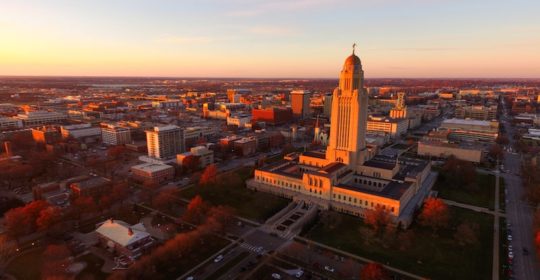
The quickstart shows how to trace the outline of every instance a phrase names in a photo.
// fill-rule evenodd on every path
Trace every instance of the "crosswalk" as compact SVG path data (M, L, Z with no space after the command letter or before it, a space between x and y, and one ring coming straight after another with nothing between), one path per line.
M240 244L240 247L244 248L251 251L259 254L263 254L266 253L266 249L265 251L264 248L260 246L257 246L244 242Z

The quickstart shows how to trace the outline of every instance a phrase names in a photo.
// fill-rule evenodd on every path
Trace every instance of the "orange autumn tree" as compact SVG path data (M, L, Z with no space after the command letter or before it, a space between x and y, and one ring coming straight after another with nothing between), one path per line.
M187 209L185 213L184 214L183 219L190 223L197 224L201 224L205 219L207 215L208 211L210 207L202 198L201 196L197 195L190 202L187 207Z
M436 198L429 198L425 200L424 205L422 211L419 216L419 220L422 225L431 227L435 235L439 228L446 227L450 219L450 215L448 206L444 202L443 200Z
M380 206L376 206L374 209L370 209L366 211L365 212L365 216L364 220L366 224L370 225L373 229L375 233L376 236L379 236L386 227L391 221L391 217L389 213L384 209Z
M361 268L360 275L360 279L365 280L382 280L389 279L389 277L386 271L382 265L378 263L369 263L365 265Z
M217 168L215 164L210 164L212 165L208 165L204 170L201 176L199 183L202 186L207 186L205 185L215 184L217 180L216 181L217 175Z

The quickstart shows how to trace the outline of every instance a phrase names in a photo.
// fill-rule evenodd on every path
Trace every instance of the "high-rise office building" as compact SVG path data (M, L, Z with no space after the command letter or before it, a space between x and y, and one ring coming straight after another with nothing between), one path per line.
M102 137L102 143L109 145L122 145L131 143L131 132L129 128L118 126L109 123L106 127L101 127Z
M310 112L310 92L306 90L293 90L290 95L293 114L293 116L297 118L306 118L309 116Z
M183 130L177 126L173 125L166 125L168 126L155 127L151 130L146 131L147 142L148 152L148 156L161 159L164 159L176 157L177 154L184 152L185 149L183 133Z

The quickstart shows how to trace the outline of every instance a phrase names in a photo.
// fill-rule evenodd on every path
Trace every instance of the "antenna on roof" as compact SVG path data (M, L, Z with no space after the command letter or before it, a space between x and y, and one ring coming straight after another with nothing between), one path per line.
M352 48L352 52L353 56L355 53L355 49L357 45L356 43L353 43Z

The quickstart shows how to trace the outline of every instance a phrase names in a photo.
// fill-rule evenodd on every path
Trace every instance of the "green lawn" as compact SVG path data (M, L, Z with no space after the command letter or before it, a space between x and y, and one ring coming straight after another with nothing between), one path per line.
M214 205L226 205L235 209L240 216L257 221L263 222L288 204L290 200L262 192L258 192L250 190L245 187L245 180L251 176L251 173L246 170L242 169L234 173L241 179L236 184L221 184L205 186L196 186L183 190L180 194L182 197L190 199L199 194L204 200L209 202Z
M506 219L501 217L500 219L499 246L499 279L505 280L510 278L507 275L507 271L508 251L507 230ZM517 249L515 252L519 252Z
M439 192L439 197L445 199L452 200L458 202L487 208L494 209L495 187L495 176L484 174L477 174L476 180L477 184L477 189L469 189L463 186L460 186L453 184L452 179L448 176L441 172L433 189Z
M491 279L492 260L493 216L455 207L451 207L452 220L448 229L440 230L438 236L434 236L431 229L414 224L408 230L414 231L414 236L410 248L402 250L398 249L399 241L394 240L392 245L382 246L382 242L373 242L372 238L367 238L362 234L368 227L359 218L343 214L335 213L337 218L333 221L333 227L325 226L319 222L305 234L305 237L330 246L398 268L425 277L436 279ZM455 227L463 221L478 223L480 227L476 244L461 246L454 240Z
M40 248L20 256L12 261L7 268L6 271L17 279L41 279L41 267L43 262L42 255L44 248Z

